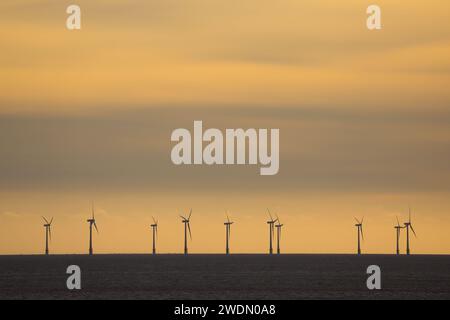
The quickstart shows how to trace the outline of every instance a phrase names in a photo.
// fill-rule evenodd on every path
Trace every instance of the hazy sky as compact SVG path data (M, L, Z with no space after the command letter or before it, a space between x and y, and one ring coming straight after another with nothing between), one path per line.
M358 0L335 1L259 0L228 1L192 0L134 0L76 1L82 10L82 31L65 30L66 8L72 1L28 0L2 0L0 10L0 253L42 253L45 233L40 216L55 217L52 250L58 253L84 253L87 247L89 204L95 200L101 234L94 239L96 252L147 252L151 249L150 216L158 217L160 224L159 251L182 252L183 226L178 218L179 212L194 208L192 252L224 252L225 210L234 218L232 245L233 252L267 252L268 238L266 207L278 212L285 226L283 249L287 252L355 252L356 238L353 216L366 217L366 253L394 252L396 214L404 220L411 205L419 238L413 240L413 251L423 253L450 253L450 58L450 3L446 1L376 1L383 10L383 31L371 32L366 29L366 2ZM193 120L203 120L205 128L280 128L280 174L269 177L259 176L259 167L174 167L170 160L170 134L175 128L192 128Z

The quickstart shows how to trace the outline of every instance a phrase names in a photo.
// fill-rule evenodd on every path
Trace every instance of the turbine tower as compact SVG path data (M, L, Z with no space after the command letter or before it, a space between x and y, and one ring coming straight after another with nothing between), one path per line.
M267 209L270 219L267 223L269 226L269 254L272 255L273 253L273 246L274 230L274 226L278 219L274 220L271 214L269 209Z
M411 254L410 245L410 228L416 238L417 236L413 227L411 219L411 209L409 209L409 221L405 223L404 223L407 233L407 255L409 255Z
M357 223L355 226L357 227L358 239L358 255L361 255L361 239L364 240L363 227L364 218L360 221L356 218L354 219L358 222Z
M46 240L45 251L45 255L49 255L49 239L51 242L51 227L53 220L53 218L52 218L49 223L48 220L44 217L42 217L45 222L44 226L46 230Z
M192 208L190 211L189 218L185 218L185 217L180 215L181 219L182 217L182 222L184 225L184 254L187 255L188 255L188 241L187 234L189 230L189 234L191 241L192 239L192 235L190 225L190 220L192 213Z
M277 218L278 224L274 226L277 228L277 254L279 255L281 254L280 245L282 229L283 225L284 226L281 222L278 216L276 216Z
M231 235L231 225L235 223L233 222L231 222L229 217L227 213L227 222L224 223L224 224L226 227L226 254L229 255L230 253L230 248L229 244Z
M154 224L151 225L153 238L153 249L152 251L153 255L156 255L156 244L158 229L158 221L153 217L152 217Z
M406 227L402 227L400 224L398 217L397 218L397 226L395 226L396 232L396 254L399 255L400 255L400 243L401 229L403 229Z
M99 233L96 223L94 210L94 206L92 203L92 218L87 220L87 221L89 224L90 232L89 251L89 255L93 255L93 232L92 227L94 226L98 234L98 231Z

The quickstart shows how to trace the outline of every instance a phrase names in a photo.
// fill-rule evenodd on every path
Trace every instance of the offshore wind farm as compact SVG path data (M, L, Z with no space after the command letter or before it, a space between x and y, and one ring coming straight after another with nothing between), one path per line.
M357 234L355 254L282 254L282 231L285 226L287 232L297 232L281 222L280 216L269 209L261 215L260 223L268 226L269 237L260 239L267 244L268 252L256 254L236 254L231 251L231 228L238 221L226 214L225 227L225 249L223 254L192 254L188 249L194 245L191 226L194 210L190 209L187 215L181 214L183 241L180 245L184 250L177 255L157 252L159 222L157 218L151 217L149 249L147 254L93 254L93 231L98 231L94 205L87 220L89 227L88 249L85 255L50 254L49 243L52 228L57 228L53 219L43 217L45 230L45 250L43 255L22 255L0 256L0 268L6 272L0 273L0 299L196 299L275 299L450 299L450 279L447 272L450 267L450 255L412 255L411 237L401 235L410 229L412 234L417 236L412 223L412 215L410 210L405 223L396 218L396 241L391 254L364 254L363 245L366 238L365 227L368 222L365 218L355 218ZM83 271L83 290L78 293L68 291L64 285L67 276L64 269L69 265L78 265ZM376 265L383 269L383 290L373 292L366 288L366 268L371 265ZM352 223L349 224L348 232L352 232ZM405 249L401 251L403 239ZM202 218L196 214L197 221ZM171 227L164 226L163 231Z
M276 254L281 255L281 239L283 225L277 213L274 217L269 209L267 210L269 220L266 222L269 227L269 232L268 251L269 255L274 255L274 246L276 243ZM401 236L401 230L406 229L406 255L411 255L410 232L417 238L417 235L413 227L411 209L409 209L409 213L408 220L401 225L397 216L397 225L395 226L396 234L396 256L401 254L400 246ZM193 209L190 209L188 216L179 215L183 224L184 231L183 254L189 255L189 239L192 243L191 220ZM94 205L92 203L92 216L87 221L89 224L89 244L88 255L94 255L93 242L93 228L99 233L95 217ZM357 255L362 255L362 244L364 241L364 233L363 229L364 221L364 217L360 220L355 217L357 232ZM228 255L232 252L230 250L231 232L231 227L235 222L231 220L227 212L225 224L225 254ZM151 253L157 256L158 220L152 217L153 224L150 225L152 241L152 246ZM51 230L53 218L49 221L44 217L41 218L45 221L45 255L49 255L49 239L51 242Z

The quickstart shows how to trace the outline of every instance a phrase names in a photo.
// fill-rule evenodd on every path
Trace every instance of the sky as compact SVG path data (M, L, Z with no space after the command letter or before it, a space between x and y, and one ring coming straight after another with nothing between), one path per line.
M88 246L88 218L94 201L100 233L94 237L94 250L99 253L150 253L152 215L160 221L158 251L177 254L183 251L183 227L179 215L193 209L191 253L224 253L226 211L234 221L230 250L236 253L268 252L267 207L277 213L284 224L282 248L285 253L352 253L356 251L356 231L354 217L365 218L364 253L394 253L396 217L405 222L410 206L418 238L412 240L412 251L417 253L450 254L450 15L449 1L375 1L382 8L382 31L369 31L366 27L366 9L372 2L352 0L339 1L249 0L238 1L114 0L76 1L82 11L82 31L66 30L66 9L73 1L29 0L3 0L0 5L0 254L42 254L45 235L41 216L54 217L52 253L86 253ZM172 130L179 128L192 129L194 120L201 120L207 128L280 128L280 173L275 176L259 176L259 166L174 166L170 159ZM406 244L402 235L402 251Z

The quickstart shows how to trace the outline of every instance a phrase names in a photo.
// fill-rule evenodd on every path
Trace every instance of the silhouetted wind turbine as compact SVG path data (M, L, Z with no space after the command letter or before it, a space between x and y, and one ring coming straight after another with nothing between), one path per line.
M93 242L92 227L94 226L98 234L99 232L96 223L94 210L94 206L92 203L92 218L87 220L88 224L89 222L90 234L89 251L89 255L93 255Z
M226 227L226 254L229 255L230 253L230 248L229 244L231 235L231 225L235 222L231 222L229 217L227 213L227 222L224 223L224 224Z
M358 222L357 223L355 226L357 227L358 237L358 255L361 255L361 237L363 241L364 240L363 227L364 218L360 221L356 218L354 219Z
M46 229L46 242L45 251L45 255L49 255L49 238L51 242L51 227L53 220L53 218L52 218L49 223L48 220L44 217L42 217L46 224L44 224L44 226Z
M278 224L274 226L277 228L277 253L278 255L281 254L280 245L282 229L283 225L284 226L281 222L278 216L276 216L277 218Z
M156 253L156 244L158 229L158 221L153 217L152 217L154 224L151 225L153 237L153 255L157 254Z
M397 255L400 255L400 243L401 229L405 228L406 227L402 227L400 224L398 217L397 218L397 226L395 226L396 232L396 251Z
M190 219L192 215L192 208L190 211L189 218L186 218L180 215L181 219L182 217L182 222L184 225L185 232L184 233L184 254L187 255L188 255L188 243L187 234L189 230L189 234L191 241L192 239L192 235L190 225Z
M409 209L409 221L405 223L404 223L407 233L407 255L409 255L411 254L410 245L410 228L416 238L417 236L414 229L412 225L411 216L411 209Z
M273 246L274 228L274 224L279 220L274 220L271 214L269 209L267 209L268 213L270 217L270 221L266 221L269 226L269 254L273 255Z

